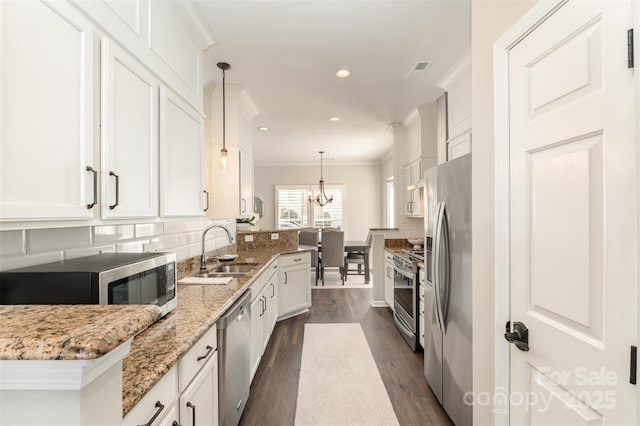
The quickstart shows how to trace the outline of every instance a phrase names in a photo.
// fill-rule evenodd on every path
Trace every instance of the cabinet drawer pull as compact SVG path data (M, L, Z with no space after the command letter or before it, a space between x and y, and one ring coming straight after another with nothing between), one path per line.
M93 202L89 204L87 204L87 209L92 209L97 203L97 171L92 168L93 167L87 166L85 169L93 174Z
M272 293L271 297L272 299L275 295L275 286L272 282L271 284L272 288Z
M165 406L159 401L158 400L155 404L155 407L158 408L158 409L151 418L148 423L139 426L151 426L151 425L163 410Z
M284 276L285 280L284 279L284 284L287 284L288 279L287 272L284 272Z
M208 191L204 190L204 192L206 195L206 208L203 210L206 211L208 210L210 206L210 202L209 193Z
M111 172L110 170L109 175L115 177L115 204L109 206L109 209L112 210L119 205L119 176L112 171Z
M296 258L298 259L293 259L294 262L300 261L303 259L301 258Z
M207 345L206 348L206 353L202 356L197 357L197 361L200 361L208 357L213 349L213 347L209 345Z
M247 209L246 208L246 199L242 198L242 208L241 212L244 213L245 213Z
M196 426L196 406L191 403L192 402L187 402L186 405L187 407L192 408L193 412L193 418L192 425L195 426Z

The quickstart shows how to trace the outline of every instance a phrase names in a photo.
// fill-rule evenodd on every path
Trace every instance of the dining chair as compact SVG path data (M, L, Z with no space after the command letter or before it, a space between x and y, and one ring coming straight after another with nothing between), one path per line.
M344 284L344 231L322 229L322 249L320 268L320 275L322 279L322 284L325 285L325 268L330 267L335 267L339 268L340 275L343 286Z
M314 228L302 228L299 234L299 245L303 245L315 247L315 249L312 253L311 258L311 266L315 268L316 276L316 286L320 275L320 270L319 265L320 259L318 249L317 249L319 241L319 233L318 229Z
M364 257L364 252L347 252L344 258L344 280L346 281L348 277L349 272L348 265L351 264L357 264L357 270L356 275L363 275Z

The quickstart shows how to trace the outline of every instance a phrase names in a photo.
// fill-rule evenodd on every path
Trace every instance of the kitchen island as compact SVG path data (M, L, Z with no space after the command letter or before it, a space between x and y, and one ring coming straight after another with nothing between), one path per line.
M128 332L116 339L106 339L112 343L109 349L91 352L84 349L74 349L77 354L75 359L91 358L99 361L101 356L120 356L121 374L117 378L115 386L101 387L108 391L117 388L121 390L118 407L118 418L122 419L178 362L200 338L215 326L216 322L251 286L255 280L273 260L281 255L310 251L309 247L297 247L297 232L281 232L281 245L246 244L243 239L234 244L210 253L213 257L228 254L238 254L233 264L250 263L256 265L251 272L224 285L178 285L178 306L164 317L159 319L159 308L152 306L95 306L89 305L55 307L66 312L62 316L79 325L86 324L85 317L79 312L91 312L91 322L97 325L93 332L93 337L99 340L109 333L110 328L105 326L104 319L119 315L121 322L127 322L126 317L116 312L142 311L149 318L146 323L136 318L139 328L122 326ZM0 344L1 381L3 397L21 392L17 386L7 386L6 376L8 363L26 362L30 367L35 360L59 363L60 358L57 349L41 350L38 357L34 357L34 349L48 345L34 335L25 340L19 325L22 321L13 314L13 320L1 329ZM24 310L24 319L28 316L36 323L39 314L43 318L53 318L60 313L52 312L52 306L31 306ZM178 278L181 279L199 272L199 262L193 258L178 264ZM62 408L58 418L66 418L68 424L92 423L81 415L69 416ZM58 348L68 346L66 331L62 329L54 340ZM8 318L9 310L19 308L3 307L0 313L4 319ZM217 262L213 260L207 264L208 269L215 267ZM36 406L32 403L24 406L31 410ZM123 340L128 342L124 351L121 344ZM81 380L76 390L82 390ZM53 419L47 415L41 419ZM104 425L110 420L103 420ZM112 409L113 405L105 404Z

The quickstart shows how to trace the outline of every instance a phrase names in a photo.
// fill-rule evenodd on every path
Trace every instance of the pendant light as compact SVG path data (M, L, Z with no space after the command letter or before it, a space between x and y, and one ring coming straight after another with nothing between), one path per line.
M332 202L333 200L333 195L327 197L325 190L322 170L322 157L325 151L319 151L321 158L320 167L321 169L319 185L319 189L316 193L314 198L310 194L307 201L312 202L322 207Z
M225 78L226 70L231 68L230 64L223 62L217 63L217 67L222 70L222 75L223 79L222 88L223 93L222 100L222 117L223 115L222 136L223 145L220 153L220 160L223 170L227 170L227 160L226 139L226 105L225 82Z

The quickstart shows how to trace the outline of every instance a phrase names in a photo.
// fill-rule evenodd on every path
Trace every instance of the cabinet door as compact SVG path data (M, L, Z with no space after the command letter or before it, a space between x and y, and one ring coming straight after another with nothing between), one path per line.
M449 160L457 158L466 154L471 153L471 132L467 132L453 139L448 142L448 156Z
M262 300L263 306L264 311L261 317L261 340L260 344L261 350L261 354L263 354L265 350L269 340L271 332L270 319L272 315L268 297L271 292L270 286L266 286L260 294L260 299Z
M253 378L259 365L262 353L262 316L264 315L263 308L264 307L262 298L258 295L251 304L251 335L250 358L251 381Z
M204 183L203 125L204 121L202 115L168 88L162 86L160 93L160 136L161 216L204 216L205 200Z
M184 391L180 397L180 406L179 410L180 424L184 426L209 425L217 425L218 421L217 364L217 353L212 357L206 364L188 388Z
M412 184L411 173L411 167L412 166L408 165L403 168L403 185L402 192L404 195L403 202L404 200L404 216L411 216L411 204L413 200L412 195L412 191L408 191L406 187Z
M394 295L393 290L394 286L393 273L394 275L393 263L385 261L385 275L384 279L385 289L385 300L392 310L394 307L394 299L393 301Z
M104 38L102 42L102 182L102 215L104 219L117 218L156 217L158 213L158 106L158 84L154 76L135 59L115 43Z
M98 169L93 162L93 102L94 56L93 29L91 23L67 2L21 1L1 1L0 6L0 38L2 42L0 62L0 188L0 220L41 219L93 219L94 186L97 175L86 168Z
M281 317L289 314L309 307L311 303L310 274L310 263L300 265L283 267L282 270L281 280L282 302Z
M267 297L267 304L269 315L268 319L269 325L269 334L271 334L274 328L276 322L279 315L279 296L278 275L274 274L267 285L265 289L266 292L265 297Z
M254 198L254 167L253 160L247 153L240 149L240 187L241 191L240 206L240 216L253 216L254 208L253 202Z
M445 92L437 101L437 119L436 130L437 152L437 163L441 164L447 161L447 147L448 131L447 108L447 93Z

